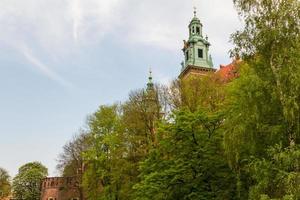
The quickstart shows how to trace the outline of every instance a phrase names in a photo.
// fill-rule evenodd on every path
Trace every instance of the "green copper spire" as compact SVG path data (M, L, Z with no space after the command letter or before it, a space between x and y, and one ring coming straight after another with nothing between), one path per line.
M202 32L203 26L200 20L197 16L197 12L195 7L194 9L194 16L191 21L188 27L189 29L189 36L188 41L184 40L184 48L182 49L184 53L185 57L184 65L183 66L183 70L189 66L204 68L212 68L213 66L212 60L210 55L209 52L209 48L210 44L208 41L208 37L203 37L203 33Z
M152 79L152 71L150 67L148 80L147 87L147 91L152 90L154 89L154 85Z

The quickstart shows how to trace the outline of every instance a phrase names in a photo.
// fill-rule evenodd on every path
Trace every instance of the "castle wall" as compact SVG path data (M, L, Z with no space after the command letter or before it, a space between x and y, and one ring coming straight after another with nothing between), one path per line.
M78 187L78 183L76 177L49 177L51 178L47 178L43 179L41 186L41 200L80 200L80 196Z

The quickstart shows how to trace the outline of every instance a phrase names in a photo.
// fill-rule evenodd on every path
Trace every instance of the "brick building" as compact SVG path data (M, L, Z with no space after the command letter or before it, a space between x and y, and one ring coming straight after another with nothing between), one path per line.
M49 178L44 178L41 185L41 200L81 200L80 197L79 184L76 177L47 177Z

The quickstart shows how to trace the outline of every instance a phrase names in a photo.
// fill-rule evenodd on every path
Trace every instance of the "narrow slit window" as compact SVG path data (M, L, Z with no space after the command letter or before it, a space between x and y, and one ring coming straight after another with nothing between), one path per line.
M187 49L186 54L186 60L188 60L189 55L189 51Z
M203 58L203 49L198 49L198 56L199 58Z

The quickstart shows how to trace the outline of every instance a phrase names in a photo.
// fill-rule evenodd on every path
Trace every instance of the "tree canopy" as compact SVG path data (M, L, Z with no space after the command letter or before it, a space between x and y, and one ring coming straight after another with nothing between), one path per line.
M37 162L32 162L25 164L19 168L18 174L14 177L12 187L14 195L14 198L18 199L29 200L39 200L41 195L41 191L40 190L42 179L44 178L48 175L48 171L46 167L44 167L41 163Z
M0 199L8 196L9 194L10 196L11 188L10 177L8 173L5 169L1 168L0 169Z

